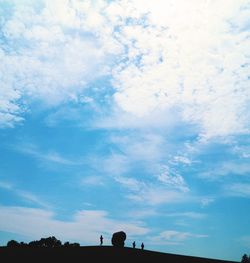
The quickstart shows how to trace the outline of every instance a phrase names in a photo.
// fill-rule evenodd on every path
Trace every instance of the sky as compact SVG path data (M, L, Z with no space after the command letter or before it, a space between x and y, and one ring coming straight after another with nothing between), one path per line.
M250 0L153 0L0 0L0 245L6 245L10 239L27 242L54 235L62 241L78 242L82 245L98 245L100 234L104 236L104 245L110 245L112 233L122 230L127 233L126 246L131 247L134 240L138 248L143 241L146 249L164 252L230 260L240 260L242 255L250 252L250 82L249 78L250 36L249 32Z

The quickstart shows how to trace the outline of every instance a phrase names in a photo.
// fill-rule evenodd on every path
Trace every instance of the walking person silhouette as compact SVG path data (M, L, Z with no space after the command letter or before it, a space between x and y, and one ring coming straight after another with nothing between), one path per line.
M142 251L144 248L144 243L142 242L141 247Z
M100 239L100 246L104 245L103 244L103 236L101 234Z
M132 243L134 249L136 246L136 245L135 241Z

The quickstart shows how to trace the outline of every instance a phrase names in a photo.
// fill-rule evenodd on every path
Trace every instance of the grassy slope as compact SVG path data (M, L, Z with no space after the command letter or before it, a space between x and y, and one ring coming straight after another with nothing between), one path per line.
M93 246L91 247L67 248L56 248L52 249L44 248L8 248L4 247L0 248L0 262L16 262L17 259L20 262L36 262L40 261L47 262L74 262L78 261L83 262L103 262L107 263L118 262L165 262L172 263L176 262L181 263L229 263L232 261L227 261L203 258L179 255L164 253L156 252L145 250L143 251L138 249L126 248L118 249L113 247L107 246L100 247L98 246Z

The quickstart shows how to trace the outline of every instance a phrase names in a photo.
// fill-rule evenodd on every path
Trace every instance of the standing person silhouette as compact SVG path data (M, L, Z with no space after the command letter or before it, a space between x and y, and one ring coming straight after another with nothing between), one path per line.
M100 246L104 245L103 244L103 236L101 234L100 239Z
M136 246L136 245L135 241L132 243L134 249Z
M144 248L144 243L142 242L141 247L142 251Z

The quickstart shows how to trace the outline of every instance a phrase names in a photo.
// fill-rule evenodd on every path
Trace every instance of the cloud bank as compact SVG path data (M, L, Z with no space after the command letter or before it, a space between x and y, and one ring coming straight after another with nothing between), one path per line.
M111 238L112 234L113 233L121 229L132 235L141 235L146 234L149 230L140 223L136 222L124 222L120 220L113 219L109 217L106 211L98 210L82 210L73 215L73 219L70 221L63 221L55 219L55 214L48 210L23 207L10 207L0 206L1 215L0 218L0 227L2 231L6 231L25 236L29 240L53 235L64 241L69 240L75 240L82 243L89 244L98 244L100 233L105 233L105 237ZM106 244L110 244L110 239L105 241ZM31 224L34 227L30 227Z
M41 1L36 2L30 1L20 3L16 1L8 4L1 0L1 14L5 14L7 10L11 10L10 15L4 15L1 21L0 68L1 75L0 120L1 126L12 126L24 119L23 113L29 106L30 101L39 100L49 106L71 101L79 102L79 95L83 93L88 83L101 76L109 76L113 87L113 109L119 109L122 113L145 119L152 112L159 111L159 118L163 118L162 114L167 110L178 110L182 121L197 124L200 128L200 135L207 138L249 132L249 100L250 96L249 85L249 37L247 17L249 16L249 2L245 0L235 1L231 0L227 1L192 0L187 3L182 1L158 0L153 3L133 0L107 1Z

